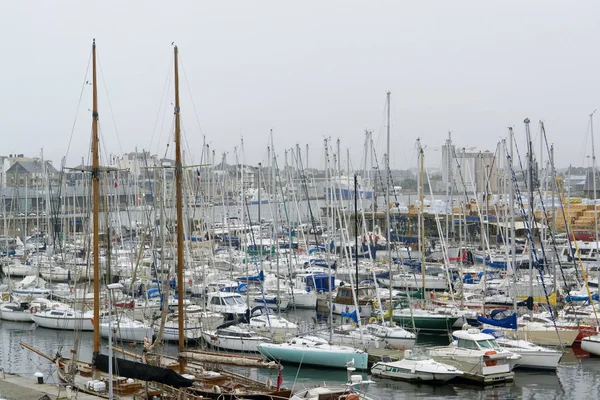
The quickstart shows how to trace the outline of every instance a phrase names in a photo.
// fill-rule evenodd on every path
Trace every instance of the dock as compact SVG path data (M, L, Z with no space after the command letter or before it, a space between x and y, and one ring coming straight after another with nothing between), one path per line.
M404 358L404 350L387 349L383 348L381 349L368 349L368 363L370 366L380 361L383 356L388 356L392 361L396 361L400 360Z
M77 393L73 392L69 399L66 387L53 384L45 383L39 384L35 381L21 376L0 371L0 399L13 400L38 400L42 399L59 400L75 399L82 400L98 400L100 397L95 396L81 392Z

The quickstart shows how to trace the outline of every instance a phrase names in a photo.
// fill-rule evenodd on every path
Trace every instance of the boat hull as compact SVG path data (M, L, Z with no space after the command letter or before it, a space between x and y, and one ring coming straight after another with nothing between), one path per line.
M416 316L412 317L409 315L394 315L393 319L396 324L406 329L418 329L419 331L436 332L450 332L453 328L454 324L459 317L453 317L449 316L441 317ZM414 321L414 328L413 325L413 319Z
M94 329L91 319L86 317L76 318L53 318L45 316L38 314L33 314L33 321L39 326L43 328L51 329L66 330L70 330L93 331Z
M581 349L595 356L600 356L600 335L596 335L592 336L586 337L581 340Z
M278 361L306 365L335 368L346 368L346 364L354 359L354 368L361 370L367 369L368 365L368 353L364 352L341 352L322 350L316 350L312 348L301 348L284 345L260 344L257 348L264 357Z
M205 341L213 347L232 351L249 352L258 352L258 345L264 342L264 339L248 339L242 340L235 338L222 337L205 332L203 332L202 336Z
M113 331L112 335L112 339L116 340L134 342L143 342L145 338L152 338L154 332L152 328L150 327L137 326L133 327L129 326L121 326L115 323L112 327ZM101 332L101 336L108 339L109 331L109 327L108 323L100 323Z
M0 319L8 321L17 322L33 322L32 314L29 310L25 311L12 311L0 310Z

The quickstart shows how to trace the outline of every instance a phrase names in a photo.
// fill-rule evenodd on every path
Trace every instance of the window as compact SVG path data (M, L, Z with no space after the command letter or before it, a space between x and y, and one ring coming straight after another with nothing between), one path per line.
M475 342L471 340L463 339L458 339L458 343L457 347L468 349L479 349L479 348Z
M219 305L221 304L220 300L222 300L218 297L213 297L211 301L211 304Z
M482 349L489 349L500 350L500 348L495 340L478 340L477 343L481 348Z

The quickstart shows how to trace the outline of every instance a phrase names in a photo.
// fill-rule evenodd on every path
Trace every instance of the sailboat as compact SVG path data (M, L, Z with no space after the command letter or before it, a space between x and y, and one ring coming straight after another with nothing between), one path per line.
M21 346L30 350L56 364L59 379L81 391L96 394L100 392L105 392L108 386L109 398L113 398L114 393L122 395L130 395L143 392L143 384L132 379L161 383L172 388L184 388L193 385L193 379L181 375L170 369L140 363L112 357L112 349L109 347L109 356L100 353L100 305L101 301L100 290L100 275L99 216L100 180L98 121L98 109L96 67L96 44L94 39L92 47L92 76L93 99L92 122L92 166L91 171L93 210L92 218L93 228L93 291L94 295L93 308L93 317L89 319L93 325L93 353L91 362L76 360L77 350L72 351L72 358L54 357L42 353L21 341ZM113 371L118 371L119 375L125 379L113 379Z

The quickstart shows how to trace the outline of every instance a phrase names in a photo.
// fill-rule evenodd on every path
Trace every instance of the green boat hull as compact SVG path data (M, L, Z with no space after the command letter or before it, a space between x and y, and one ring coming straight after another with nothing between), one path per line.
M396 324L406 329L417 329L421 332L450 332L454 330L452 327L454 323L458 320L458 317L446 316L414 316L412 319L410 315L403 316L405 315L400 316L394 315L393 319ZM413 319L414 321L414 327L413 324Z

